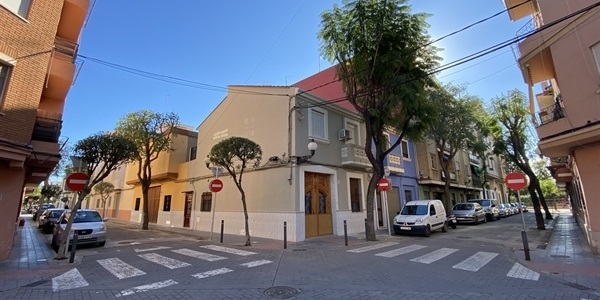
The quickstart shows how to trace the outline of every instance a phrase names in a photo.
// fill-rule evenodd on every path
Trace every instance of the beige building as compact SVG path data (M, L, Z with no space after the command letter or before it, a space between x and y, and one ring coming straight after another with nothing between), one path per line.
M595 251L600 251L600 147L600 29L600 3L596 0L565 1L561 0L536 0L509 11L509 16L513 21L525 18L532 19L518 34L523 34L538 29L534 34L521 41L515 49L518 55L518 63L529 91L530 109L539 139L538 146L543 155L550 158L552 162L549 168L560 186L566 187L579 224L586 235L589 243ZM505 0L505 6L510 7L520 4L521 0ZM547 26L571 14L571 17L552 26ZM535 95L534 87L541 91Z
M8 256L11 246L24 189L37 185L47 179L59 160L59 139L65 101L76 71L75 61L80 33L89 8L89 0L66 0L44 1L14 0L12 1L0 1L0 185L0 210L6 212L6 216L0 219L0 259Z

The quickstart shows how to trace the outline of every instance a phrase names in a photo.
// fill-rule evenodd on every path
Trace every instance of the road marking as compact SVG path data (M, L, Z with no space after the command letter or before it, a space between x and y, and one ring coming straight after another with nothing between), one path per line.
M539 278L540 274L527 268L522 265L518 263L515 263L511 269L507 274L506 276L509 277L523 279L537 281Z
M99 264L119 279L128 278L147 274L146 273L124 262L118 258L107 258L109 259L96 260Z
M466 259L458 264L455 265L451 268L459 269L476 272L477 271L488 263L499 254L497 253L483 252L479 252Z
M135 249L133 250L137 253L144 252L154 251L158 250L169 249L173 247L153 247L155 248L139 249Z
M425 248L428 246L418 245L412 245L406 247L400 248L393 250L381 253L375 254L375 256L379 256L389 258L412 252L421 249Z
M458 251L458 249L448 248L442 248L427 254L410 260L410 261L427 264L429 264L436 261L441 259L457 251Z
M115 296L118 297L126 296L141 292L146 292L146 291L158 289L178 284L176 281L172 280L165 280L167 281L158 282L146 285L144 285L121 291L120 293Z
M54 293L58 291L78 288L88 286L89 284L83 277L79 271L75 268L73 269L53 278L52 281L52 288Z
M205 272L199 273L192 275L192 276L196 278L201 279L209 277L227 273L230 272L234 271L233 270L226 268L222 268L218 269Z
M147 260L164 266L170 269L174 269L184 267L191 266L191 264L184 262L171 258L160 255L156 253L148 253L146 254L145 254L137 255Z
M227 259L226 257L205 253L188 249L180 249L176 250L172 250L173 252L191 257L197 258L202 260L211 261L215 261Z
M250 268L266 264L272 263L272 261L266 260L260 260L251 262L245 263L240 265L242 266L246 266L244 267Z
M255 252L246 251L237 249L224 247L215 245L207 245L205 246L200 246L203 248L211 250L223 252L242 256L246 256L256 254Z
M369 246L358 248L350 250L347 250L347 252L358 253L360 253L378 249L383 248L390 246L392 246L397 244L399 243L391 242L383 242L385 243L381 243Z

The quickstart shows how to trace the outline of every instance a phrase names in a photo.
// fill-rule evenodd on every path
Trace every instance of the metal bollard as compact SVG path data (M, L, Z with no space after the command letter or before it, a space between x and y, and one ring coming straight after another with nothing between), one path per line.
M347 224L345 219L344 222L344 234L345 242L345 246L348 246L348 242L347 229Z
M78 230L75 230L73 238L73 242L71 246L71 249L69 263L73 263L74 261L76 250L78 239Z
M221 223L220 241L220 243L223 243L224 227L224 220L222 220Z
M364 221L365 227L365 238L367 242L368 240L368 227L367 220L365 217Z
M525 259L528 261L530 261L530 254L528 245L528 241L527 236L525 231L521 231L522 238L524 250L525 255Z
M287 222L284 221L284 249L287 249Z

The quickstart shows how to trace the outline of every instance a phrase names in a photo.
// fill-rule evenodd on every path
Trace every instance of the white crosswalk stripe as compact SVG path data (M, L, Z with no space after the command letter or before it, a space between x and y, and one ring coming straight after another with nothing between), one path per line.
M244 267L250 268L266 264L272 263L272 261L266 260L257 260L259 261L255 261L241 264L241 266L246 266Z
M207 261L215 261L228 259L226 257L205 253L184 248L184 249L171 250L173 251L173 252L187 256L196 258Z
M115 296L118 297L126 296L141 292L146 292L146 291L158 289L178 284L176 281L172 280L165 280L167 281L158 282L146 285L144 285L121 291L120 293Z
M477 252L477 253L466 259L458 264L454 265L452 268L470 271L476 272L488 263L498 255L498 253L484 252Z
M145 254L137 255L147 260L164 266L170 269L174 269L184 267L191 266L191 264L184 262L171 258L160 255L156 253L149 253Z
M236 255L243 256L253 255L257 253L253 252L237 249L231 248L215 245L207 245L205 246L200 246L203 248L216 251L223 252Z
M143 275L147 274L146 273L124 262L118 258L109 258L107 259L96 260L98 263L117 278L120 279L128 278Z
M507 274L506 276L509 277L521 279L531 280L536 281L540 278L540 274L527 268L522 265L518 263L515 263L511 269Z
M347 251L347 252L356 253L361 253L373 250L375 250L383 248L390 246L396 245L399 243L391 242L383 242L385 243L381 243L364 247L348 250Z
M134 249L134 251L138 253L141 252L148 252L153 251L166 249L170 249L172 247L162 247L162 246L160 247L149 248L143 249Z
M408 253L425 248L428 246L418 245L412 245L410 246L404 247L385 252L375 254L375 256L379 256L383 257L390 258Z
M201 279L218 275L228 273L233 271L233 270L226 268L221 268L219 269L213 270L205 272L199 273L192 275L192 276L196 278Z
M458 249L446 248L442 248L427 254L410 260L410 261L427 264L431 264L431 263L441 259L457 251L458 251Z
M79 271L75 268L73 269L53 278L52 281L52 286L53 292L84 287L90 285L83 277Z

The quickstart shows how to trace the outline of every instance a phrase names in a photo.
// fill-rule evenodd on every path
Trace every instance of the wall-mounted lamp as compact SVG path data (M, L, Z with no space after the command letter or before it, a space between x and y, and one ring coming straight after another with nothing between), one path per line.
M295 158L296 162L297 166L298 165L302 164L308 161L313 157L315 153L318 148L318 144L313 140L315 139L311 139L311 140L308 144L308 148L310 151L310 155L300 156L290 156L291 158Z
M206 165L207 169L210 169L215 177L216 179L222 172L223 174L223 170L221 167L212 165L211 167L211 161L208 155L207 156L204 160L204 162Z

